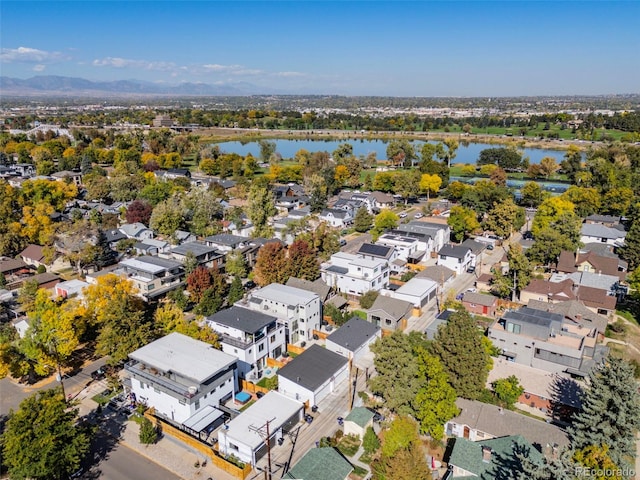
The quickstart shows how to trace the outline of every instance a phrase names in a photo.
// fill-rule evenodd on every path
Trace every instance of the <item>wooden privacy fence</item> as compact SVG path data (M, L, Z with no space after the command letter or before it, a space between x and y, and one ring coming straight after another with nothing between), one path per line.
M269 389L259 386L253 383L243 379L242 381L241 379L241 387L243 391L248 391L246 392L254 393L261 392L266 394L270 391Z
M304 352L305 350L305 348L293 345L294 344L288 344L287 347L287 351L290 352L297 354L300 354Z

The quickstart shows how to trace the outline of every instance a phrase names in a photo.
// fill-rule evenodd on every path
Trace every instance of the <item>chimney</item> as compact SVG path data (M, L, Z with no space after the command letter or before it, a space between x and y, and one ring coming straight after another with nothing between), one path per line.
M482 446L482 461L486 463L490 463L491 461L492 454L492 450L490 447L486 446Z

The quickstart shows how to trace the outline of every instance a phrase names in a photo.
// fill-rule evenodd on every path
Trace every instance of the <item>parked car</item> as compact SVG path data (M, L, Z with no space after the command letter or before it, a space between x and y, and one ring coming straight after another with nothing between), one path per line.
M527 231L523 233L523 239L528 240L533 240L533 235L531 231Z
M258 399L262 398L265 394L263 392L259 391L257 393L256 391L256 396Z
M101 380L105 378L106 376L106 370L103 368L105 367L101 367L91 373L90 375L93 380Z
M407 217L407 213L403 212L399 214L399 218L405 218Z
M423 218L424 215L423 214L419 212L414 215L414 218L417 219Z
M475 266L472 266L468 267L466 271L468 272L466 273L474 273L475 271Z
M347 245L347 241L345 239L341 239L339 242L340 247L346 246Z
M486 250L494 250L494 246L492 244L488 244L486 248L488 249Z

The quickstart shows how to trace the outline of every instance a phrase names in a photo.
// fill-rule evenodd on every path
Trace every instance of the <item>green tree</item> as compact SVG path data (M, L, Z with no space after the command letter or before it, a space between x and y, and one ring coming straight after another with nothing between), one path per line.
M418 436L417 427L414 421L407 417L397 417L391 424L389 430L385 432L382 448L381 457L372 464L372 472L374 480L428 480L433 477L428 465Z
M629 270L632 271L636 269L640 266L640 218L638 218L633 220L630 228L626 236L624 245L620 250L620 254L629 264Z
M245 278L247 274L247 269L245 260L244 256L241 251L235 250L228 254L226 258L225 266L225 270L229 275L236 276L240 278Z
M565 213L575 213L575 207L573 203L565 198L559 197L550 197L543 201L538 208L534 217L531 230L535 237L542 230L558 220Z
M418 363L415 358L418 347L425 347L425 338L417 332L406 334L395 330L391 335L384 337L371 344L371 350L374 354L374 364L378 375L370 378L369 383L372 392L384 398L386 407L397 414L412 415L416 414L413 407L418 392L424 381L424 377L420 376Z
M569 145L567 150L561 163L561 167L564 173L565 173L573 180L577 172L581 170L582 166L582 154L579 148L575 145Z
M139 440L141 444L147 445L156 443L158 437L158 433L156 428L151 421L147 417L143 417L140 423Z
M624 360L612 356L592 370L589 375L589 388L584 391L581 411L575 415L569 433L571 444L574 449L579 450L594 446L607 445L609 449L608 454L614 464L621 468L633 468L636 451L636 435L640 426L640 400L634 375L634 368Z
M453 206L450 211L450 215L447 222L451 229L451 234L456 242L462 242L468 234L480 228L480 225L477 219L477 215L475 211L467 207L461 206Z
M525 213L523 208L517 206L510 198L498 203L494 203L493 207L489 212L485 224L486 229L493 231L497 235L506 239L510 237L513 231L519 231L525 223Z
M512 407L524 392L524 388L520 385L519 380L514 374L508 377L496 380L492 383L492 387L496 395L507 407Z
M420 173L417 171L403 171L397 173L394 180L394 192L404 198L405 206L408 204L408 200L417 196L420 190Z
M483 333L479 330L470 314L466 310L459 309L449 317L448 322L438 332L432 345L432 350L440 359L449 377L451 384L459 396L470 399L476 399L485 386L491 364L489 355L485 349L482 341Z
M531 181L526 183L525 183L521 190L522 203L531 207L536 207L542 203L545 198L545 193L541 186L536 182Z
M567 238L551 226L539 231L535 238L535 242L527 252L528 257L533 261L548 265L557 261L561 252L565 250L573 251L575 245Z
M367 232L371 228L373 220L373 216L369 213L366 207L360 207L357 212L354 219L354 227L356 231L362 233Z
M186 213L179 198L175 196L159 203L155 206L151 215L149 223L150 228L163 235L169 236L183 227Z
M378 437L375 433L372 427L368 426L366 430L363 439L363 448L366 454L370 455L376 452L380 447L380 441Z
M374 290L370 290L366 292L360 297L360 306L365 309L370 309L379 295L379 292Z
M397 227L399 221L399 217L392 210L386 209L382 209L381 212L376 215L374 219L374 224L375 228L378 232L382 232L385 230L395 228Z
M276 151L276 143L272 141L264 140L259 140L260 154L260 159L264 162L269 162L272 156Z
M449 137L442 141L443 145L447 147L446 150L442 149L444 153L441 158L447 165L449 169L451 166L451 162L456 156L457 149L459 148L459 144L457 140L453 138Z
M456 392L449 383L448 376L438 358L432 355L425 349L420 348L417 352L418 374L425 379L417 393L414 404L417 419L420 423L421 432L429 434L434 440L440 440L444 433L444 424L459 413L456 403Z
M572 202L575 206L575 213L579 216L584 218L599 211L601 204L601 196L597 189L590 187L581 187L574 185L572 185L560 196Z
M388 161L397 166L403 166L408 167L412 166L413 160L417 158L415 151L412 145L408 140L403 139L401 140L393 140L389 142L386 150L386 154Z
M242 299L244 295L244 289L240 277L236 276L235 275L230 286L227 301L229 305L233 305L236 302Z
M82 460L89 451L90 437L76 424L78 417L78 409L69 407L58 389L51 389L37 392L21 402L17 411L10 413L2 438L3 462L8 468L11 479L43 479L63 480L78 469Z
M276 214L276 210L272 193L265 187L258 184L253 184L249 192L249 201L247 209L247 214L253 224L254 228L252 234L255 237L271 238L272 234L272 229L268 224L269 218Z

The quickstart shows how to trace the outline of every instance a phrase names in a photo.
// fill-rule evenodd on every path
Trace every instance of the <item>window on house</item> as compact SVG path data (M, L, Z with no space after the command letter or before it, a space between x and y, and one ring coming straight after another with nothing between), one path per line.
M200 408L200 401L198 400L196 400L195 404L195 408L196 410Z
M260 344L258 347L258 351L260 352L264 351L264 343Z
M276 336L274 335L273 334L270 338L271 343L272 342L275 342Z
M181 399L180 401L179 399L179 404L182 405L186 405L186 401Z
M521 330L521 326L518 324L516 324L509 322L507 324L507 331L511 333L514 333L519 334Z
M385 322L386 325L392 325L392 321L390 319L386 319Z

